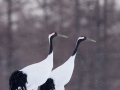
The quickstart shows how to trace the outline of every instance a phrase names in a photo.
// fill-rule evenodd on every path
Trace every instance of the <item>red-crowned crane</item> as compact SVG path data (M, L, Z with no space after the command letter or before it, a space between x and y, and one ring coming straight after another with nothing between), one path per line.
M67 36L59 34L55 32L54 32L50 34L49 35L48 40L49 38L49 43L50 47L49 54L47 57L47 58L40 62L27 66L24 68L20 70L14 71L10 77L9 82L9 86L10 90L37 90L38 86L39 86L45 83L49 76L53 67L53 48L52 41L54 37L58 36L67 38Z
M79 44L83 41L87 40L95 42L97 41L90 39L86 37L82 37L84 36L80 37L79 37L76 44L75 48L72 55L71 56L66 62L52 71L49 77L46 82L45 84L44 82L44 84L40 86L40 90L55 90L53 89L58 90L64 90L65 88L64 87L70 80L73 73L74 68L74 64L75 58Z

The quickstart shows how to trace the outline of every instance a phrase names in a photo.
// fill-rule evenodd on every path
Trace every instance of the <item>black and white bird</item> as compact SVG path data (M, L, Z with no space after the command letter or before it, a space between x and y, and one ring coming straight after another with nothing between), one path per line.
M64 90L65 88L64 87L70 80L73 73L74 68L74 64L75 58L79 44L83 41L87 40L95 42L95 40L90 39L86 37L79 37L76 44L75 48L72 55L71 56L66 62L52 71L49 77L46 82L45 84L44 82L44 84L40 86L40 90L55 90L53 89L58 90Z
M20 70L14 71L10 77L9 82L9 86L10 90L37 90L38 86L39 86L45 83L49 76L53 67L53 48L52 41L54 37L58 36L67 38L67 36L59 34L55 32L51 33L53 34L49 34L49 38L48 36L50 46L49 55L48 54L47 58L40 62L27 66L24 68Z

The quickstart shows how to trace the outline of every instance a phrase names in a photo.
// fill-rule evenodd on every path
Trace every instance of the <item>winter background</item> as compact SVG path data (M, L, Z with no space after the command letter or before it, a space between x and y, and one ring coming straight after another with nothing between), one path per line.
M119 90L120 88L120 29L120 0L0 0L0 90L8 90L9 88L8 84L9 80L9 77L13 71L21 69L26 66L40 61L44 59L48 55L49 47L48 38L48 34L54 31L68 36L68 39L58 37L54 39L53 43L54 47L54 68L55 68L65 62L71 55L75 45L75 43L78 37L83 35L96 40L98 42L94 43L87 41L83 42L79 47L78 52L76 57L75 66L74 72L71 80L66 86L66 90Z

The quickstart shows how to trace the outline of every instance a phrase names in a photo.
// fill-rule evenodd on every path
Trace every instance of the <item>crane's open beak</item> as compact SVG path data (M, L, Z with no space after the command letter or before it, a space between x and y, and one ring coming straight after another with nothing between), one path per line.
M88 38L86 40L94 42L97 42L95 40Z
M56 34L60 37L69 38L67 36L59 34Z

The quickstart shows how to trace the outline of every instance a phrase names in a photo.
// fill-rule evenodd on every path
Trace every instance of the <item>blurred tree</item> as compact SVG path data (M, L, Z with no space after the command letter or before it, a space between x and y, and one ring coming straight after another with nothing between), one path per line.
M106 15L107 11L107 0L104 0L104 6L103 10L100 11L100 9L99 0L97 0L96 3L96 13L97 27L97 39L98 43L97 48L97 55L96 57L97 61L95 63L95 68L94 66L95 71L94 76L95 74L95 80L94 78L95 84L94 86L96 90L100 90L102 89L106 90L106 79L107 77L105 76L106 74L105 75L106 71L106 64L105 66L106 60L108 58L105 58L107 53L106 52L106 44L105 46L106 38L106 33L107 27L106 29L107 25L107 13ZM101 13L103 13L102 17L102 21L101 18ZM103 72L105 74L100 74ZM104 12L101 12L102 11ZM105 71L102 71L103 70Z
M91 80L92 83L90 84L92 89L99 90L100 88L100 83L101 85L100 80L101 75L100 75L101 61L101 55L100 51L101 53L100 46L100 40L101 36L100 38L100 33L101 29L100 31L101 27L101 20L100 11L100 7L99 0L96 0L95 7L95 15L96 29L97 30L96 35L97 42L96 55L96 60L94 61L93 59L93 64L91 70L92 71L91 74L92 75Z
M103 48L102 46L103 54L103 58L104 56L103 60L103 64L101 65L104 67L102 67L104 71L103 70L104 73L101 79L103 81L101 83L103 88L101 89L108 90L107 85L107 77L108 79L107 74L107 70L108 72L107 67L108 60L107 55L107 42L106 44L107 40L107 30L108 26L107 22L108 22L107 16L107 12L108 8L107 10L108 4L108 0L104 0L104 6L103 19Z
M115 1L113 0L108 0L107 3L108 1L107 5L107 9L106 12L107 18L110 18L108 19L107 20L107 26L105 27L110 27L115 23L117 23L117 12L115 8L116 6L115 5ZM104 9L106 7L105 5Z
M60 30L64 31L63 28L64 30L63 25L63 18L64 14L63 10L64 8L63 1L61 0L59 0L59 13L60 17L59 26L59 32Z
M75 0L75 29L78 33L80 30L80 0Z
M13 49L13 42L12 29L12 0L6 0L7 6L7 15L8 19L7 28L8 26L7 31L7 35L6 33L8 43L7 46L8 50L7 51L7 65L8 69L7 67L8 76L10 74L11 70L12 63Z
M47 29L49 25L48 21L49 19L48 13L49 9L48 11L49 7L49 4L48 6L47 0L43 0L41 4L40 0L35 0L38 2L39 8L40 9L44 10L43 11L43 16L44 14L43 19L44 17L43 21L44 29L46 30Z

